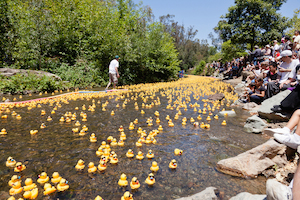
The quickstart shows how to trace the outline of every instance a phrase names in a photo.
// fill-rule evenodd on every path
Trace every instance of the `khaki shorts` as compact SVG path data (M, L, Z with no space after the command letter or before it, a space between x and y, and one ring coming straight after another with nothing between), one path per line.
M109 78L110 82L114 83L118 83L118 81L117 74L113 74L109 73Z

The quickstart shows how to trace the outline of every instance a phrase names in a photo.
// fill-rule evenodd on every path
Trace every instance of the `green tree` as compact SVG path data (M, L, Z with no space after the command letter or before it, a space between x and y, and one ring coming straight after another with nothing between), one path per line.
M285 29L289 26L287 18L283 17L277 12L280 8L282 4L286 2L286 0L235 0L235 5L228 8L228 12L225 16L221 16L222 20L219 21L217 27L215 27L215 31L219 34L221 38L225 41L231 40L232 43L235 44L243 45L244 47L248 44L250 44L252 50L255 44L264 45L269 43L275 39L279 40Z
M247 55L247 51L246 53L242 45L234 44L233 45L230 39L222 44L221 50L222 60L225 61L230 61L234 58L235 58Z
M294 9L294 14L292 19L291 20L291 29L289 30L289 34L292 35L293 35L295 30L299 30L300 31L300 8L295 10Z

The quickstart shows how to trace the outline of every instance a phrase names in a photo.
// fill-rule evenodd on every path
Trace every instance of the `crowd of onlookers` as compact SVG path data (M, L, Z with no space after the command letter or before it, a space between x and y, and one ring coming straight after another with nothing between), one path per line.
M249 55L234 59L230 62L225 63L217 62L212 64L219 72L224 74L229 79L242 76L242 81L245 83L247 87L244 93L239 100L241 102L254 102L259 104L266 99L271 97L281 91L288 89L292 91L294 99L296 96L300 99L300 85L298 88L298 82L300 79L300 70L299 72L300 64L300 35L298 30L296 30L292 39L288 36L283 37L280 44L278 41L274 40L272 45L267 45L260 48L256 45L254 51L249 53ZM284 106L280 105L279 107L274 109L276 111L280 110ZM295 106L300 108L300 100L299 105ZM294 111L295 108L288 108Z

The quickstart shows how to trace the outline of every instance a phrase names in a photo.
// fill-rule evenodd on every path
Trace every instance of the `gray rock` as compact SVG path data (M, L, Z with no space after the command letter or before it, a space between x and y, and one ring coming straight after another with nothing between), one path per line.
M276 181L276 179L268 179L266 184L266 188L267 200L292 200L292 193L291 188Z
M272 119L272 120L287 121L289 120L289 116L281 113L275 113L270 109L275 105L279 105L282 100L292 92L289 90L285 90L270 98L263 101L259 109L258 108L258 113L261 118Z
M248 102L250 103L246 103L243 105L243 109L246 110L250 110L254 109L259 105L253 102Z
M214 187L209 187L207 188L203 191L196 194L188 197L183 197L176 200L201 200L199 199L204 200L217 200L218 198L216 194L219 191Z
M279 143L272 139L271 139L265 143L243 153L235 157L224 159L218 162L216 166L216 169L221 172L234 176L237 176L245 178L250 177L255 178L265 170L277 164L277 165L282 164L283 160L287 164L287 154L286 156L287 147L284 145ZM281 159L278 161L277 155L281 155Z
M246 124L244 125L244 129L246 132L253 133L261 133L267 125L262 119L255 115L250 117L246 120Z
M268 199L266 197L266 195L251 194L247 192L241 192L243 193L239 193L238 195L231 198L229 199L232 200L264 200Z
M28 75L30 73L37 75L39 77L46 76L51 77L55 80L63 80L60 77L54 74L48 72L32 70L17 69L5 68L0 68L0 75L7 76L12 76L18 74L18 73Z
M220 117L221 116L224 116L226 112L229 118L230 117L235 117L236 115L235 111L231 110L227 111L223 111L219 112Z
M216 94L215 94L208 96L209 101L210 100L221 100L226 96L224 94L220 93Z

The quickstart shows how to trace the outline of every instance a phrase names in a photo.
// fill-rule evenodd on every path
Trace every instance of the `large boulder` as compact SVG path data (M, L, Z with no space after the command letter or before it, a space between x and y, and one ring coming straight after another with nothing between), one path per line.
M236 116L236 112L233 110L226 110L228 111L224 110L226 111L220 111L218 114L218 115L223 116L227 115L229 117L235 117Z
M213 101L217 100L221 100L226 96L224 94L220 93L216 94L215 94L208 96L209 101L210 100L215 100Z
M263 101L259 109L258 108L258 113L261 118L264 118L273 120L284 121L288 121L289 119L289 115L285 115L281 113L275 113L270 109L275 105L279 105L281 101L287 97L291 92L290 90L286 90L277 94L270 98Z
M275 164L279 166L284 166L287 161L287 156L286 152L287 148L285 145L279 143L272 139L270 139L265 143L243 153L238 155L238 156L222 160L217 163L216 168L219 171L229 175L241 177L245 178L249 177L251 178L255 178L265 170L275 165Z
M218 200L218 198L216 194L220 193L219 192L215 187L209 187L207 188L203 191L196 194L188 197L183 197L176 200L200 200L198 199L205 200Z
M266 195L251 194L247 192L241 192L243 193L239 193L238 195L231 198L229 199L232 200L266 200Z
M9 77L15 75L19 73L22 74L28 75L29 73L37 75L39 77L46 76L51 77L55 80L63 80L60 77L54 74L48 72L32 70L17 69L5 68L0 68L0 75L7 76Z
M267 125L262 119L255 115L254 115L250 117L246 120L246 124L244 125L244 129L246 132L253 133L261 133Z

